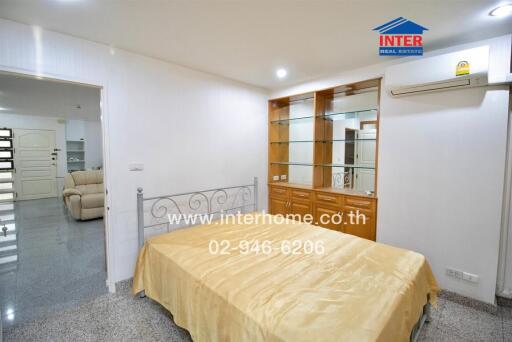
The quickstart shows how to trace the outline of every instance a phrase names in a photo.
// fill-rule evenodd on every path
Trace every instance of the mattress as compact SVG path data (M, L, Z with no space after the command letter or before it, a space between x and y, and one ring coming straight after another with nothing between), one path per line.
M435 305L438 287L428 262L421 254L295 221L275 223L262 218L262 214L250 213L245 223L217 222L174 231L148 239L139 254L134 277L133 294L145 290L145 294L162 305L173 314L175 323L189 331L194 341L408 341L413 327L421 316L423 307L429 299Z

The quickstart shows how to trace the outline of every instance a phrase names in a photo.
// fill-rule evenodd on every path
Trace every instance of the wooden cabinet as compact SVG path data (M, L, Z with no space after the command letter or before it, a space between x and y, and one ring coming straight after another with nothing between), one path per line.
M306 214L312 215L312 211L311 192L306 190L289 188L274 186L269 186L270 202L270 212L275 215L280 214L284 215L288 214L297 215L302 219Z
M275 215L286 215L288 212L288 202L286 199L271 197L270 200L270 212Z
M269 139L268 162L269 200L270 214L294 214L312 223L334 230L373 240L376 238L378 153L381 79L372 79L306 93L271 99L268 103L268 135Z
M294 200L292 199L289 210L290 214L299 215L302 221L305 215L312 215L312 207L311 203Z
M345 213L343 232L354 235L371 240L375 240L375 215L373 211L361 209L353 208L346 208L348 209Z
M323 227L338 231L343 232L343 223L336 220L336 216L342 214L341 208L339 207L317 203L315 207L315 224Z
M376 198L356 195L348 195L320 190L313 189L307 190L304 186L296 187L284 183L279 185L269 184L269 193L270 213L276 215L278 214L285 215L291 214L298 215L302 218L306 215L310 215L313 219L313 224L319 226L371 240L376 240Z

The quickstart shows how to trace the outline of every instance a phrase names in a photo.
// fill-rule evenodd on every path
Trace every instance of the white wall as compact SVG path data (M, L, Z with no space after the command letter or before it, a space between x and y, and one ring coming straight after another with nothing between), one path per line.
M483 88L477 88L396 98L391 98L384 90L381 94L381 110L378 181L378 206L377 237L378 241L422 252L431 264L441 287L490 303L494 302L496 284L504 176L508 106L508 86L491 86ZM386 66L411 59L405 58L359 69L274 92L271 97L280 97L383 76ZM489 82L502 82L510 69L511 35L432 52L425 55L434 55L482 45L490 45L490 61ZM475 284L456 280L446 276L445 267L451 267L479 275L480 282Z
M84 121L85 133L85 166L87 169L92 168L97 168L103 166L102 149L102 141L101 126L101 122L97 121Z
M496 86L427 94L397 99L386 95L381 98L382 108L394 108L383 115L380 126L379 165L378 183L379 187L378 240L417 251L426 255L442 287L489 302L494 302L496 284L506 146L506 137L508 113L508 87ZM445 276L446 266L479 275L481 280L477 285Z
M59 78L104 85L102 104L108 142L105 147L110 159L104 161L109 189L110 231L107 241L109 252L109 282L118 281L132 276L137 253L136 202L136 188L141 185L147 195L156 195L251 182L254 175L260 177L260 199L262 207L266 203L267 113L267 93L263 90L135 54L111 49L107 46L0 19L0 69L48 75ZM128 172L128 163L144 163L144 172Z
M60 197L62 192L63 178L67 171L66 152L66 147L65 124L58 122L58 118L54 117L48 117L24 115L2 112L0 115L0 127L4 127L24 129L38 129L51 130L55 131L56 137L56 148L60 149L57 159L57 193Z

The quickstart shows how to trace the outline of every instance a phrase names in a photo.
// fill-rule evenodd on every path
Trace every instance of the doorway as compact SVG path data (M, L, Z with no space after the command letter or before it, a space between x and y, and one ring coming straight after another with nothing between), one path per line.
M0 291L0 307L3 326L15 325L89 301L107 292L105 203L102 123L101 116L101 87L44 79L9 73L0 73L0 128L7 132L5 137L0 136L0 156L6 167L0 171L1 184L10 184L11 197L0 199L0 225L7 228L0 237L0 282L6 291Z

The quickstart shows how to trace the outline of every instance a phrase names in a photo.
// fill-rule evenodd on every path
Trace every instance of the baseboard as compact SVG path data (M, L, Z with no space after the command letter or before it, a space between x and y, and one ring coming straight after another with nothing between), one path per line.
M484 302L471 298L446 290L440 290L439 297L456 303L462 305L478 310L486 312L493 314L498 314L498 307L496 304L492 304Z
M500 306L508 307L512 307L512 298L508 298L499 296L497 296L497 304Z
M133 278L131 278L115 283L115 288L116 292L123 293L131 292L132 287L133 283Z

